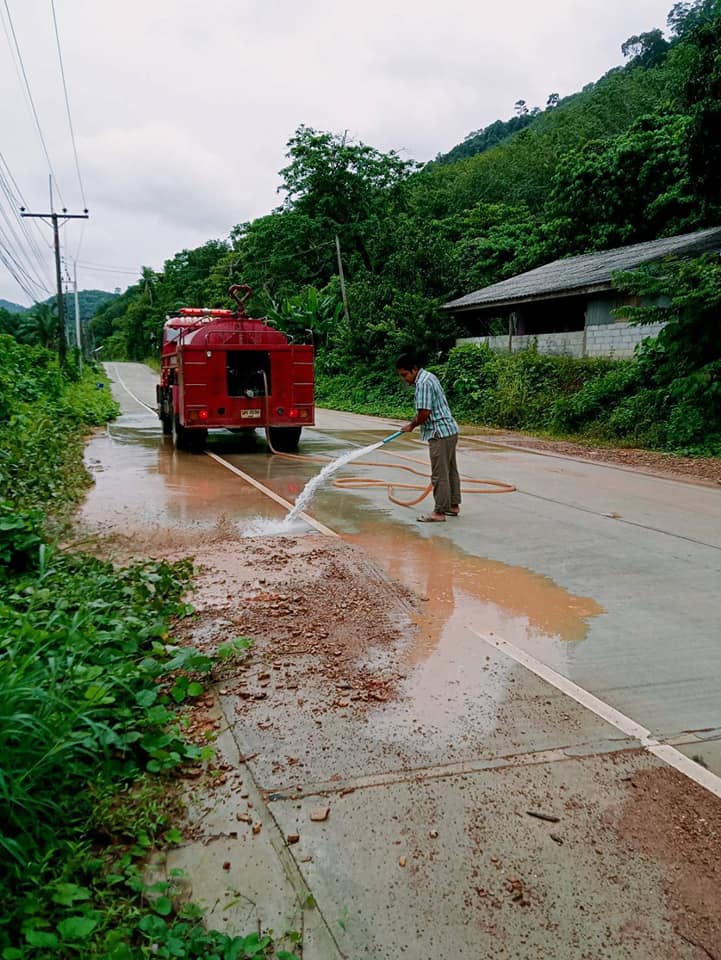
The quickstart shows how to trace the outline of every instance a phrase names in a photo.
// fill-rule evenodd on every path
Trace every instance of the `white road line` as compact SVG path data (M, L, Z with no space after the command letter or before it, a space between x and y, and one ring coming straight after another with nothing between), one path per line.
M219 456L206 450L206 455L224 467L237 475L290 512L294 505L267 487ZM339 538L339 534L315 519L303 511L300 516L309 524L323 534L329 536Z
M643 748L721 799L721 777L695 763L674 747L662 743L652 736L650 731L537 659L513 644L499 637L486 635L469 626L469 630L483 641L496 648L582 706L627 735L638 739Z
M126 392L140 405L155 415L157 415L157 410L151 407L138 398L126 385L119 373L116 365L114 365L115 375L116 378Z

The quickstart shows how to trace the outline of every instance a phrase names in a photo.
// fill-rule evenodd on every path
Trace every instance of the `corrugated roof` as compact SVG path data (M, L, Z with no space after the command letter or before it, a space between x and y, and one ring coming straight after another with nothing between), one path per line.
M585 291L589 288L601 290L611 288L611 277L616 271L633 269L641 265L667 256L721 250L721 226L696 232L558 260L495 284L486 287L444 304L445 309L458 310L471 307L510 304L561 294Z

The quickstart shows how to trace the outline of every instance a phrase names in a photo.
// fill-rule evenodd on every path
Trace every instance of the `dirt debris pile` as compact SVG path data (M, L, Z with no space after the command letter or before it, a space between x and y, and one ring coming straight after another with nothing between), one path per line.
M355 703L384 701L392 697L402 673L382 655L402 641L411 628L409 617L417 605L417 598L402 585L388 580L358 547L320 537L263 537L213 543L196 553L195 559L200 568L193 599L199 613L183 629L189 642L210 653L235 636L248 636L255 641L254 651L241 672L227 666L225 681L245 701L266 699L269 689L298 689L299 673L311 674L329 690L332 706L343 708Z

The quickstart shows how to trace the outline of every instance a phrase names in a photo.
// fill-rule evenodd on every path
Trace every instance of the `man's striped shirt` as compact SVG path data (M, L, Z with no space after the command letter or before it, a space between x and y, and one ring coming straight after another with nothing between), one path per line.
M437 377L421 367L415 381L415 406L417 410L426 409L431 411L431 415L427 421L420 425L420 439L427 441L435 438L452 436L458 433L458 426L451 413L445 394Z

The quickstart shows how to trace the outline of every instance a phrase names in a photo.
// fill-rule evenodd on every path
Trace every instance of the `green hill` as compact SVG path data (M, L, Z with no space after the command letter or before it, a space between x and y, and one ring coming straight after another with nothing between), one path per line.
M98 290L84 290L78 292L79 311L81 322L85 323L91 319L103 304L116 299L119 295L111 292ZM64 298L66 315L69 321L74 321L75 313L74 298L72 294L66 294ZM57 297L53 296L42 302L48 304L55 305Z
M0 310L4 310L12 314L24 313L28 308L13 302L0 298Z

